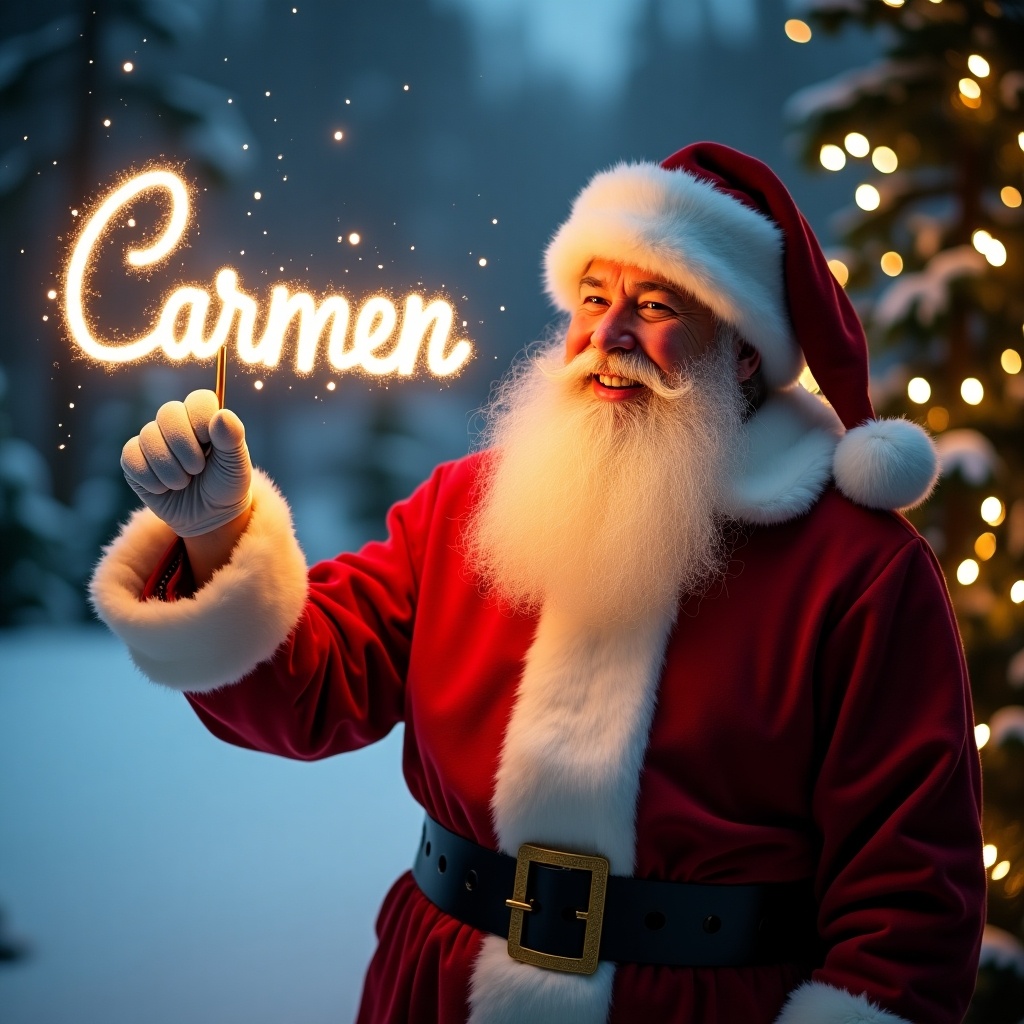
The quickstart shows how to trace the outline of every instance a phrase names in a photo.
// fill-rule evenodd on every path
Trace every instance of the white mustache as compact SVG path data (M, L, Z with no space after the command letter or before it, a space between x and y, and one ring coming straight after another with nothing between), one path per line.
M566 364L558 365L557 356L540 357L539 371L550 380L569 383L575 382L584 383L597 374L627 378L639 382L659 398L670 401L677 400L690 393L693 385L679 371L667 380L660 369L640 350L603 355L595 349L589 347Z

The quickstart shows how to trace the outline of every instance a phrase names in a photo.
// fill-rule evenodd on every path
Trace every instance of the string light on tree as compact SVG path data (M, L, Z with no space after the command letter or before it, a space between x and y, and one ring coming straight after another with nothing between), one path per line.
M1010 860L1004 860L995 865L991 872L991 878L995 881L999 881L1006 877L1009 873L1011 865Z
M903 260L899 253L894 251L890 251L883 254L880 261L880 265L882 270L887 276L894 277L899 275L903 269Z
M993 495L985 498L981 505L980 513L983 520L990 525L997 526L1001 524L1005 517L1005 509L1001 500Z
M887 174L892 173L898 168L898 159L895 152L890 147L884 146L878 146L873 150L871 158L873 166L879 171Z
M875 210L879 207L881 200L881 196L877 188L869 184L865 183L858 186L855 192L855 203L862 209L868 212Z
M976 539L974 547L975 553L981 561L987 561L993 557L996 551L997 545L997 540L995 534L991 532L987 532L982 534Z
M972 235L972 243L975 249L983 255L992 266L1001 266L1005 264L1007 255L1005 245L984 229L976 229Z
M990 72L990 66L987 60L979 54L971 54L968 58L967 65L972 75L978 78L984 78L988 76Z
M918 404L923 404L927 403L931 396L931 387L928 381L921 377L915 377L908 382L907 389L908 397L914 402Z
M986 869L990 868L995 865L998 859L998 852L997 847L993 844L985 844L983 848L983 864ZM989 733L988 727L985 726L986 733Z
M975 736L976 744L979 750L985 746L990 738L991 732L988 725L984 723L979 723L975 728ZM997 857L997 851L994 845L989 844L984 847L983 857L988 858L991 854L991 862L993 865ZM990 863L985 863L985 867L991 867Z
M833 275L839 284L845 288L849 279L849 269L845 263L837 258L828 260L828 265Z
M1002 368L1007 374L1014 375L1020 373L1022 366L1022 358L1019 352L1014 349L1007 348L1001 353L1000 362Z
M870 144L866 136L858 132L851 132L846 135L844 139L844 145L847 152L852 156L859 158L867 156L870 151Z
M820 150L819 159L822 166L831 171L838 171L843 169L846 164L846 153L838 146L834 144L824 144Z
M1010 591L1010 599L1015 604L1019 604L1024 603L1024 580L1017 580L1012 584Z
M785 22L784 29L785 33L790 40L799 43L808 43L812 37L812 31L809 25L805 22L799 19L790 19Z
M1019 208L1022 204L1022 194L1015 186L1004 186L1000 192L1000 198L1004 205L1013 209Z
M961 396L966 403L973 406L979 405L982 401L984 397L984 389L982 384L977 378L969 377L962 381L960 390Z
M959 565L956 572L957 581L962 585L971 585L977 580L980 572L980 568L977 562L971 558L963 560Z

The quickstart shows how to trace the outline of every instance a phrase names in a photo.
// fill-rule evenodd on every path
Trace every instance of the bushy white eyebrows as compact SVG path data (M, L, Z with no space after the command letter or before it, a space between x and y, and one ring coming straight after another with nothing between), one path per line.
M687 297L665 282L653 281L639 281L632 283L632 289L639 292L658 291L665 292L675 297L679 302L685 302ZM606 281L594 276L588 275L581 278L579 284L579 288L592 287L604 289L609 287Z

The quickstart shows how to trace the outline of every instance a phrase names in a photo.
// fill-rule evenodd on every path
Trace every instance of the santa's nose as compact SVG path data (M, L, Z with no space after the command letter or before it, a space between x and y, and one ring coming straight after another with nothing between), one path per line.
M616 303L609 307L594 328L591 335L591 343L594 348L605 354L615 350L633 350L638 344L633 327L631 311L622 304Z

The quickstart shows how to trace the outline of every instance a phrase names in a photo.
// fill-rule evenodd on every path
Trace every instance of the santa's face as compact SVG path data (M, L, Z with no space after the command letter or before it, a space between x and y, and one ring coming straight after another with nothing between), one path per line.
M566 335L565 356L567 363L590 348L603 355L641 352L668 378L709 349L716 335L715 315L691 296L637 268L602 259L595 259L588 266L580 282L579 299ZM647 389L641 382L624 377L595 374L591 381L592 392L599 399L612 402L626 402L642 398Z

